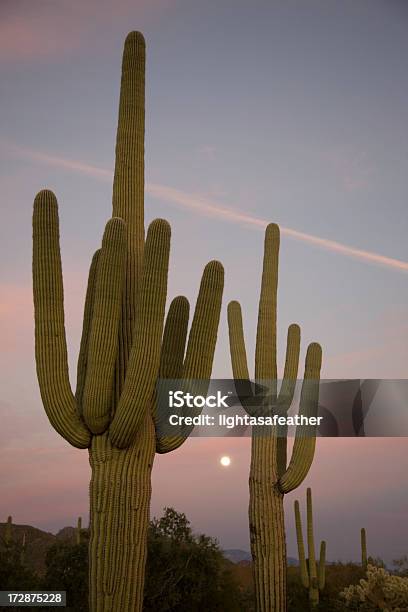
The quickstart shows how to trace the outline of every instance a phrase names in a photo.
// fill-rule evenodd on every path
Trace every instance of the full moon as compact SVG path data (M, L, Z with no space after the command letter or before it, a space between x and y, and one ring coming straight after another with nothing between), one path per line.
M228 456L222 456L220 460L220 464L224 467L228 467L230 465L231 461L230 457Z

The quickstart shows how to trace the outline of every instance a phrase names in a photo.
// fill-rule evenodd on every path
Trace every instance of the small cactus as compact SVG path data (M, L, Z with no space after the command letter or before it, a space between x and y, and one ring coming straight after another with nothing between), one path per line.
M322 540L320 548L320 560L316 562L313 526L312 494L310 487L307 490L307 531L308 553L308 561L306 561L299 504L297 500L294 503L297 539L299 558L301 580L303 585L309 592L309 601L311 610L319 605L319 592L323 590L325 585L326 542Z
M22 540L20 557L21 561L21 565L25 563L26 545L26 533L24 530Z
M78 546L81 542L81 536L82 522L82 518L80 517L79 516L77 521L76 536L76 543Z
M365 572L367 569L368 564L367 549L366 532L365 528L361 528L361 563L364 570Z
M10 543L12 539L12 516L8 516L6 525L5 534L5 541L7 545L10 544Z

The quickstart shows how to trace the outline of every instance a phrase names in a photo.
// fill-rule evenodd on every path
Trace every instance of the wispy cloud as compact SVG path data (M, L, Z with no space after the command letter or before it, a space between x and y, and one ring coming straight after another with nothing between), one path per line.
M220 218L225 221L262 230L266 227L268 220L229 208L213 200L196 194L192 194L167 186L149 182L146 186L146 191L153 198L186 208L204 216ZM364 262L387 267L404 272L408 272L408 262L347 245L340 242L321 237L280 225L281 233L290 238L345 256L354 258ZM113 176L112 170L76 161L13 145L8 145L8 152L13 155L33 162L42 163L71 171L78 172L99 180L111 181Z
M23 147L6 142L1 143L3 149L8 152L11 156L30 161L39 163L80 173L100 180L111 181L113 176L113 171L109 169L105 169L78 161L72 160Z
M226 221L264 229L269 221L258 217L224 207L210 200L183 192L170 187L153 184L149 184L147 189L150 194L158 199L165 200L181 206L195 210L199 213L224 219ZM390 267L404 271L408 271L408 262L392 258L368 251L352 247L338 242L286 227L280 225L281 233L291 238L311 244L349 257L353 257L367 262Z

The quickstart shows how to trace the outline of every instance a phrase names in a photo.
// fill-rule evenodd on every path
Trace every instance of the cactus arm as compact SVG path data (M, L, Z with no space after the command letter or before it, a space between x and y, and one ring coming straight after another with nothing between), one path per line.
M124 387L114 416L110 428L110 436L113 445L119 448L126 448L131 444L145 416L152 399L160 362L160 355L165 309L170 242L170 225L162 219L157 219L150 224L145 247L143 268L136 314L137 325L135 330L132 350L129 360Z
M159 378L164 379L178 379L182 377L189 318L189 301L183 296L178 296L171 301L166 319L161 352L159 374Z
M217 261L210 261L205 267L202 277L189 336L183 370L183 378L187 380L209 380L211 374L216 343L221 307L224 283L224 270L222 264Z
M183 367L183 384L188 384L188 381L199 381L200 393L205 395L207 391L212 368L217 336L221 307L224 282L224 269L219 261L211 261L206 265L202 277L187 345L186 354ZM189 436L195 426L185 426L181 434L167 441L165 452L169 452L181 446ZM196 413L188 408L188 415L193 416L202 410L198 409Z
M228 306L228 318L229 340L231 361L236 390L241 404L249 415L253 416L257 416L259 409L256 398L253 394L252 385L249 376L242 318L241 305L236 301L231 301Z
M128 270L131 264L136 268L134 275L137 279L141 273L143 258L144 234L144 143L145 121L145 41L143 35L139 32L130 32L126 38L123 53L119 107L115 157L115 167L112 202L113 208L113 217L122 218L126 224L128 250L132 254L131 261L128 261ZM134 303L136 287L132 285L132 301Z
M366 532L365 528L361 528L361 552L362 566L365 571L367 568L368 561L367 560L367 549Z
M183 296L178 296L172 301L167 315L162 344L161 357L159 372L159 385L161 379L179 379L182 377L184 358L189 316L189 301ZM156 451L159 453L165 453L171 451L174 439L158 435L162 416L157 409L157 402L154 402L153 419L155 424L156 434Z
M33 285L35 320L35 348L37 373L43 404L50 422L54 429L72 445L79 448L89 447L91 434L79 417L76 402L69 383L67 352L64 322L63 295L63 287L59 239L58 205L54 193L44 189L35 197L33 217Z
M241 305L236 301L231 301L228 306L228 320L229 338L231 359L233 374L234 378L238 380L249 380L249 375L246 350L243 327Z
M293 324L288 327L286 353L283 379L277 402L278 409L287 412L291 405L295 391L299 360L300 346L300 326ZM287 425L278 427L277 448L277 469L278 477L281 477L287 469Z
M89 272L87 288L85 301L82 333L79 353L77 365L77 382L75 396L78 412L81 416L82 412L82 407L83 393L85 384L88 355L88 351L89 337L93 311L94 298L96 275L100 252L99 248L93 256Z
M291 324L288 329L287 337L286 354L284 370L284 375L278 398L278 406L288 411L292 402L295 390L298 371L300 348L300 338L301 334L300 327L296 324Z
M318 575L318 582L319 590L323 590L325 586L325 579L326 557L326 543L325 541L321 541L320 552L319 564Z
M121 219L113 218L107 223L103 238L96 278L93 312L88 349L86 381L83 396L83 415L88 428L95 434L99 434L106 430L109 424L113 395L114 376L118 347L118 336L121 311L126 251L125 225Z
M279 248L280 238L279 226L272 223L267 226L265 234L263 267L258 315L255 356L255 380L260 381L264 380L271 384L271 390L272 402L276 401L276 383L277 375L276 352L276 322Z
M316 437L313 433L311 426L297 426L291 459L287 470L279 480L278 487L284 493L288 493L296 488L301 484L308 473L312 463L315 451ZM300 405L300 413L309 417L316 416L318 407L319 383L322 355L321 346L316 343L311 343L308 347L306 357L304 379L302 386Z
M312 498L311 489L307 487L307 529L308 551L308 557L309 573L310 581L313 582L317 579L317 571L315 549L314 539L313 524L313 517Z
M302 584L305 588L309 588L309 577L305 554L301 519L299 506L299 502L296 500L294 503L295 515L295 519L297 540L299 560L301 580Z

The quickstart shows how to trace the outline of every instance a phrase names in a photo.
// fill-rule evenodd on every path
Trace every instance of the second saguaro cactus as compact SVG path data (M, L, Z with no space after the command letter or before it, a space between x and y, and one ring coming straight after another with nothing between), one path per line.
M307 530L308 558L306 561L302 529L302 525L299 504L297 500L294 503L296 529L300 570L301 579L303 586L309 591L309 604L312 609L317 607L319 603L319 592L325 588L326 541L321 541L319 562L316 561L313 524L312 494L310 487L307 490Z
M283 499L285 495L299 486L307 475L313 460L315 448L315 433L307 432L304 426L297 427L291 459L287 462L287 431L283 428L254 426L252 430L251 463L249 481L249 515L250 537L254 571L257 612L286 612L286 546ZM280 237L279 227L275 224L269 224L265 234L263 267L257 326L255 361L255 380L261 384L265 382L271 387L267 405L262 409L286 414L293 400L297 376L300 346L300 327L294 324L288 329L284 378L278 395L277 390L277 353L276 349L278 264ZM238 381L249 381L249 375L243 329L241 309L238 302L234 301L228 305L228 318L231 358L234 378ZM321 356L321 346L312 342L307 350L300 405L300 412L305 416L313 416L317 413ZM243 404L249 413L250 408Z
M85 303L83 330L78 365L76 394L72 393L69 379L64 322L63 287L59 240L58 206L54 194L46 189L35 198L33 218L33 277L35 320L35 345L37 372L43 404L51 424L71 445L88 450L92 474L90 488L90 612L136 612L142 609L148 521L151 492L151 473L155 452L168 452L183 444L184 438L162 439L155 434L155 387L157 379L175 371L185 379L209 379L211 372L223 292L223 268L219 262L210 262L204 270L188 340L189 303L185 297L179 296L172 301L164 324L170 242L170 227L166 221L159 219L150 224L145 241L144 227L145 42L141 33L133 32L126 39L123 57L113 196L113 218L107 223L101 247L92 260Z

